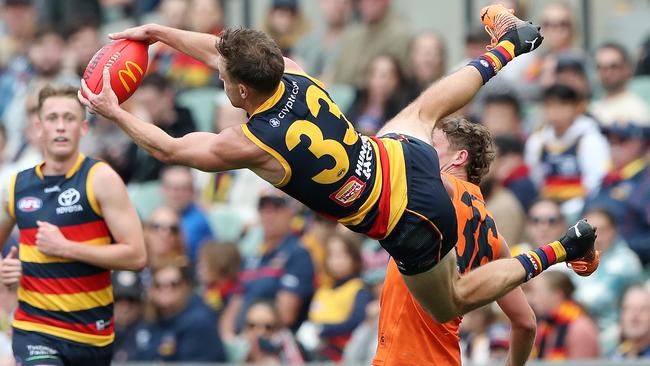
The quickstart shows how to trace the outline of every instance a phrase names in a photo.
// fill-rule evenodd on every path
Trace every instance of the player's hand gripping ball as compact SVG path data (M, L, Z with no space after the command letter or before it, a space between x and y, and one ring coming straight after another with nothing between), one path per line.
M110 75L111 87L117 96L119 103L121 103L128 99L135 91L142 81L147 70L148 64L148 44L138 41L122 39L107 44L100 49L93 57L85 70L83 77L88 87L93 93L97 94L101 92L103 84L103 80L102 73L104 68L108 68Z

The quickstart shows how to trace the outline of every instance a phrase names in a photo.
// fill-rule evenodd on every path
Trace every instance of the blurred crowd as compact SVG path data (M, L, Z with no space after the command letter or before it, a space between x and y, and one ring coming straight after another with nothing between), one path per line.
M149 262L143 273L114 272L116 361L216 361L300 364L309 361L330 361L368 364L375 350L380 297L388 256L377 244L310 212L248 171L206 173L160 163L130 141L112 122L90 114L91 130L82 142L82 152L109 162L125 181L143 222ZM539 321L533 358L548 360L591 358L628 359L650 357L650 40L630 51L617 42L603 43L588 53L577 44L576 11L562 2L548 2L536 17L546 40L539 51L515 59L457 114L489 128L499 154L481 188L499 228L514 254L558 239L574 219L583 216L598 228L599 271L583 279L561 265L523 287ZM466 30L463 63L448 65L444 35L433 31L411 32L409 22L391 8L391 0L319 0L322 27L303 14L300 0L272 0L261 26L304 70L326 82L331 95L359 131L372 135L430 84L482 54L489 39L482 28ZM33 135L38 90L48 83L77 85L90 58L105 42L105 32L149 22L218 35L224 26L224 8L220 0L0 0L0 180L5 183L11 173L40 163L40 150ZM215 71L163 45L155 44L150 47L149 71L136 94L122 106L175 137L197 130L215 132L247 121L245 112L231 107ZM498 309L488 305L465 316L461 331L464 359L479 363L504 358L508 345L508 323ZM0 359L10 359L11 317L16 295L0 286ZM504 1L525 19L527 10L516 1Z

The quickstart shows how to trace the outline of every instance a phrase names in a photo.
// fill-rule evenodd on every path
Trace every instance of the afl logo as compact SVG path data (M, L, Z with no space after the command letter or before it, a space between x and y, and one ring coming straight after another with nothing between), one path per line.
M63 192L58 196L58 201L59 205L64 207L71 206L78 202L80 198L80 194L77 190L73 188L69 188Z
M39 210L42 206L43 205L42 200L36 197L29 196L21 199L19 201L17 205L19 210L25 212L33 212Z
M279 127L280 125L280 121L276 118L271 118L269 122L272 127L275 128Z

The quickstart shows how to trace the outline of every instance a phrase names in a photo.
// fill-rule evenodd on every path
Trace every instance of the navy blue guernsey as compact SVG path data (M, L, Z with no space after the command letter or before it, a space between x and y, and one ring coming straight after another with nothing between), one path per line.
M275 94L252 114L247 124L243 125L243 131L249 139L280 162L285 170L285 177L275 185L313 210L352 226L368 220L363 218L376 216L374 208L380 197L382 181L378 177L378 153L377 142L356 132L351 124L332 100L319 81L304 74L285 73Z
M97 167L103 163L80 154L76 163L67 174L59 176L43 176L40 165L19 173L13 178L10 186L9 211L15 219L20 232L19 257L22 263L22 275L18 292L19 305L15 314L13 326L18 329L43 333L72 341L95 346L105 346L113 342L113 302L110 271L93 265L44 254L36 247L37 220L45 221L57 226L66 238L84 245L110 245L112 238L94 196L91 177Z

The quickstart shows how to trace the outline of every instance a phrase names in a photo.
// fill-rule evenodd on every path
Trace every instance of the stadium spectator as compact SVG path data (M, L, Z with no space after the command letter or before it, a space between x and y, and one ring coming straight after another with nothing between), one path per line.
M243 335L249 346L250 350L244 361L256 364L302 365L304 360L300 350L290 330L282 325L281 316L279 310L273 302L264 300L253 303L247 311L244 331Z
M585 58L578 55L572 54L562 54L558 56L555 72L555 83L566 85L572 88L578 93L580 101L579 104L579 112L587 114L587 112L592 94L590 83L586 70L585 63Z
M147 323L136 333L137 360L141 361L190 362L225 362L225 356L221 340L218 333L216 313L205 304L198 295L194 294L194 284L191 267L169 262L161 265L153 270L153 282L149 292L150 302L148 311L146 315Z
M597 189L603 176L606 172L606 165L609 159L609 147L605 139L592 119L579 112L580 97L575 90L565 85L555 84L545 90L543 99L544 122L549 125L531 135L526 143L525 156L525 161L531 169L534 181L540 188L542 196L564 202L573 199L577 207L574 211L581 211L583 197L588 193Z
M13 358L11 335L12 335L11 320L11 314L14 310L16 306L16 292L12 289L6 286L0 286L0 366L15 366L14 356Z
M192 173L190 168L182 166L172 166L164 169L161 179L162 187L162 193L165 204L177 212L180 218L180 226L185 244L186 253L192 264L196 262L198 252L203 242L214 239L214 235L211 228L206 215L202 210L195 202L195 193Z
M650 359L650 293L647 288L639 286L633 286L626 290L623 296L621 304L621 317L620 321L622 341L612 358L618 361L638 359Z
M106 8L110 3L117 3L121 1L79 0L50 0L44 1L34 0L38 10L38 23L42 26L52 28L61 34L65 34L75 27L80 21L96 24L101 24L102 18L102 7Z
M80 24L71 30L67 38L66 50L67 56L66 64L67 62L68 71L82 77L87 65L97 51L102 47L102 42L98 23L87 23Z
M404 22L390 10L392 0L360 0L357 5L361 19L361 23L350 25L344 32L340 40L340 51L331 66L326 72L325 80L340 84L350 84L358 88L362 88L366 84L365 73L372 60L383 54L389 54L400 60L400 67L408 69L408 53L409 37L408 28Z
M591 112L603 125L607 126L617 121L630 122L650 127L650 110L643 99L629 90L628 84L633 74L632 66L628 53L622 45L615 43L607 43L600 46L596 52L595 59L599 79L605 94L602 98L593 102L591 106Z
M409 101L406 89L406 80L397 58L387 54L383 54L376 57L370 62L367 74L367 82L364 88L359 89L355 99L346 115L358 131L364 134L373 135L389 120L405 107Z
M0 73L12 64L17 67L16 58L24 58L30 45L33 41L37 28L37 12L31 0L5 0L0 6L0 24L4 24L4 29L0 30L0 61Z
M565 218L562 213L560 204L553 200L541 198L534 202L528 211L527 219L525 225L525 231L528 242L512 247L511 250L513 256L527 250L533 249L538 247L561 236L567 225Z
M522 124L522 114L521 105L515 94L508 92L501 92L499 93L491 93L485 96L483 103L483 110L481 114L480 122L489 130L493 138L496 138L503 135L510 135L524 142L526 137Z
M526 215L522 205L514 194L506 187L500 184L495 176L487 175L481 181L480 188L486 203L486 207L491 214L494 221L498 223L499 232L507 243L519 243L523 238L524 230L523 226L525 221Z
M544 37L544 52L534 61L528 67L525 74L526 78L539 84L543 87L547 87L553 84L555 68L560 55L569 53L582 54L583 52L578 49L577 44L579 32L577 28L576 19L572 6L567 3L560 1L547 2L542 11L542 19L541 24Z
M324 18L324 25L312 30L299 40L293 49L293 56L306 72L317 77L321 77L327 66L332 63L339 53L340 44L339 40L346 25L350 19L352 14L352 0L319 0L320 11Z
M315 287L332 287L334 280L326 269L326 242L336 233L338 222L327 219L320 215L314 214L312 219L307 224L305 233L301 237L301 241L304 247L309 253L314 263L316 278Z
M174 260L183 261L187 261L185 254L185 245L180 230L180 219L175 211L169 207L163 206L154 210L144 225L144 237L148 255L148 268L153 268L157 267L162 263ZM149 284L146 280L145 283Z
M113 360L119 362L131 361L137 359L137 355L136 336L138 331L142 325L142 317L144 313L144 287L138 274L130 271L114 271L111 276L113 289L115 316L114 315L115 329L115 336Z
M234 338L236 334L234 333L236 317L236 311L241 307L242 295L243 290L239 282L238 273L241 263L241 257L235 244L226 243L207 242L199 251L199 258L197 266L197 271L199 278L203 301L219 314L219 327L222 339L227 340Z
M133 100L138 110L142 113L145 120L153 122L171 136L179 137L196 130L196 126L189 110L176 104L174 88L169 79L159 74L153 73L145 77L137 91L133 96ZM117 168L124 180L129 183L154 181L158 179L165 164L152 157L134 143L128 147L124 160L125 165Z
M411 74L410 83L410 97L414 99L423 91L434 82L444 76L446 71L446 50L443 41L437 33L432 31L425 31L416 35L411 42L410 49L409 58Z
M302 246L298 238L292 234L291 223L295 213L294 201L279 190L272 189L263 193L259 202L259 212L261 225L263 229L263 240L261 246L257 252L244 260L240 278L244 289L244 301L237 320L237 329L241 331L249 307L257 300L266 299L274 302L279 312L282 326L296 330L306 317L310 301L314 291L313 285L315 279L313 262L309 254Z
M179 89L192 88L208 86L220 86L221 84L217 74L206 65L184 54L167 47L166 59L160 63L158 63L159 71L168 76ZM223 11L220 0L193 0L188 2L186 16L184 23L187 29L217 35L223 30ZM165 65L161 65L164 61Z
M583 359L591 359L599 357L600 353L598 341L598 330L596 325L582 308L574 302L573 297L574 286L567 274L559 271L546 271L536 281L532 281L527 285L531 288L528 294L529 301L536 314L538 321L538 330L535 345L534 354L537 359L553 361Z
M308 20L301 12L298 0L272 0L271 5L263 24L262 28L278 45L285 56L292 55L293 49L297 43L308 30L310 26Z
M62 69L65 43L62 37L51 29L43 29L38 32L29 47L27 59L0 75L0 119L7 121L8 153L15 154L22 143L23 131L27 124L27 117L25 108L27 100L32 96L35 100L38 92L44 85L48 84L60 86L65 85L78 85L79 77L67 73Z
M330 286L322 286L316 292L310 308L308 319L310 324L315 326L316 334L320 339L320 343L314 351L314 360L326 360L340 362L345 347L354 329L364 321L368 304L371 296L360 277L362 268L362 260L359 241L354 240L352 236L334 235L329 238L326 245L325 270L335 282Z
M587 207L604 207L612 213L622 236L636 253L644 264L650 263L650 247L649 243L650 223L650 217L646 209L650 199L650 173L645 156L650 136L650 128L641 126L630 122L616 122L604 128L611 151L611 168L604 178L598 191L589 197L586 203Z
M597 323L600 329L600 341L604 354L609 354L616 345L617 322L619 315L619 301L625 288L636 282L642 278L642 266L637 256L628 246L624 239L619 236L612 213L604 209L592 209L587 212L585 216L588 221L598 229L598 235L595 246L600 253L600 264L598 270L588 277L582 279L576 275L572 277L576 285L575 300L584 306Z
M461 348L464 361L470 361L476 364L485 364L489 362L500 361L505 360L506 354L500 352L504 347L507 352L509 344L509 326L501 322L499 318L500 313L497 313L491 304L475 310L463 316L462 322L460 326ZM504 337L495 338L495 335L501 335L497 330L503 330Z
M527 212L538 196L538 192L530 177L530 172L528 168L525 164L523 154L524 150L524 146L520 139L512 135L502 135L494 137L494 140L497 152L497 157L491 166L491 170L490 174L497 180L498 184L507 188L515 195L524 210Z

